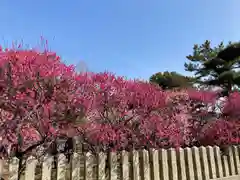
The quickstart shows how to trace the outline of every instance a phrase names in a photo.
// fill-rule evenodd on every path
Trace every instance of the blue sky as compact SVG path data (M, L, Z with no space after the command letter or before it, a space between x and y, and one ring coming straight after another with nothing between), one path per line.
M50 49L57 52L68 64L77 64L83 60L90 71L98 72L106 70L131 78L142 78L147 79L154 73L167 70L185 73L183 65L186 60L185 56L192 52L193 43L203 43L207 38L215 44L223 40L226 42L230 40L235 41L239 41L240 37L240 21L239 0L186 0L182 1L176 0L86 0L70 0L66 1L62 0L41 0L37 1L29 0L1 0L0 7L1 24L0 27L0 44L10 47L13 41L23 41L24 43L34 47L39 44L41 35L48 40Z

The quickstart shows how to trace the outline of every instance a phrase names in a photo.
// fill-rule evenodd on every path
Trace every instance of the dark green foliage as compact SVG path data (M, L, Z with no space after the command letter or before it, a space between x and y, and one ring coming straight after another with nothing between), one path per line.
M194 45L192 55L188 55L187 58L190 62L184 64L186 71L194 72L197 82L206 85L210 85L219 86L223 88L223 95L227 95L232 89L234 85L240 86L240 74L238 70L240 63L240 44L233 44L230 41L226 47L224 45L222 41L217 47L211 47L210 41L206 41L201 45Z
M229 46L220 52L219 52L217 57L221 59L224 59L226 61L230 61L234 60L239 57L240 57L240 43L235 43L237 44L233 44Z
M162 73L160 72L155 74L150 77L150 82L158 84L158 85L164 89L182 88L188 87L192 85L192 81L193 81L191 77L184 76L175 72L169 72L167 71Z

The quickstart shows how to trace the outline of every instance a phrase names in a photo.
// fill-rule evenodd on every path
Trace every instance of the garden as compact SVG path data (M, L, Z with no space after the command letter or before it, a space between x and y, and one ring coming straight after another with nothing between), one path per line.
M91 72L78 72L73 65L66 65L56 53L46 50L42 51L20 48L4 49L0 50L0 133L0 151L1 157L15 156L19 158L30 154L37 155L40 148L43 153L55 154L59 152L56 143L58 139L66 139L65 147L61 151L67 154L73 147L72 137L79 136L89 151L94 152L102 151L106 152L124 150L157 148L171 148L216 145L224 149L227 145L239 144L240 140L240 105L240 94L238 90L239 80L238 72L240 49L238 44L231 44L226 47L222 46L211 48L207 40L202 46L194 46L193 55L186 57L193 63L185 64L185 68L192 72L196 72L194 77L186 77L177 73L158 73L152 76L149 81L127 79L108 72L95 73ZM216 103L223 96L225 101L220 105ZM216 91L210 89L214 86L222 87ZM208 75L212 75L208 80L201 79ZM194 62L201 63L201 66L194 66ZM221 109L217 113L216 108Z

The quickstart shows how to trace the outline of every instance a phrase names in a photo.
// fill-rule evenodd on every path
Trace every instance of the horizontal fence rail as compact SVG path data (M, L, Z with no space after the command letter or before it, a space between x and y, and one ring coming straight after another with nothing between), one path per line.
M240 152L240 146L235 146L229 147L227 155L223 155L220 151L219 147L216 146L212 147L209 146L205 147L199 147L172 149L161 149L157 150L153 149L127 152L127 151L105 153L101 153L94 155L89 152L84 153L78 152L74 152L69 163L68 163L64 154L60 154L56 157L46 155L41 163L33 157L27 157L25 170L21 174L19 179L19 161L16 157L11 159L7 162L0 160L0 176L5 180L25 180L32 180L36 179L49 180L106 180L162 180L207 180L211 179L220 180L240 180L240 160L239 156ZM56 161L56 165L54 165L53 161Z

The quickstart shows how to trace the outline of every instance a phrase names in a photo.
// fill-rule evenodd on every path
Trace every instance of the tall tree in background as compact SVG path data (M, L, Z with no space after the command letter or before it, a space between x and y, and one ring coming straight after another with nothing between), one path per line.
M171 72L165 71L167 72L160 72L155 74L150 77L150 82L157 84L162 88L165 89L182 88L183 88L187 87L192 86L193 79L190 77L184 76L176 72Z
M217 86L223 89L222 94L223 96L228 95L230 91L232 91L234 85L240 86L240 80L239 71L237 70L240 66L240 45L236 43L234 44L230 42L225 47L222 41L217 47L211 47L210 41L206 40L202 45L194 45L192 55L188 55L187 58L190 62L184 64L186 71L194 72L196 78L196 82L197 82L203 85L212 86Z

